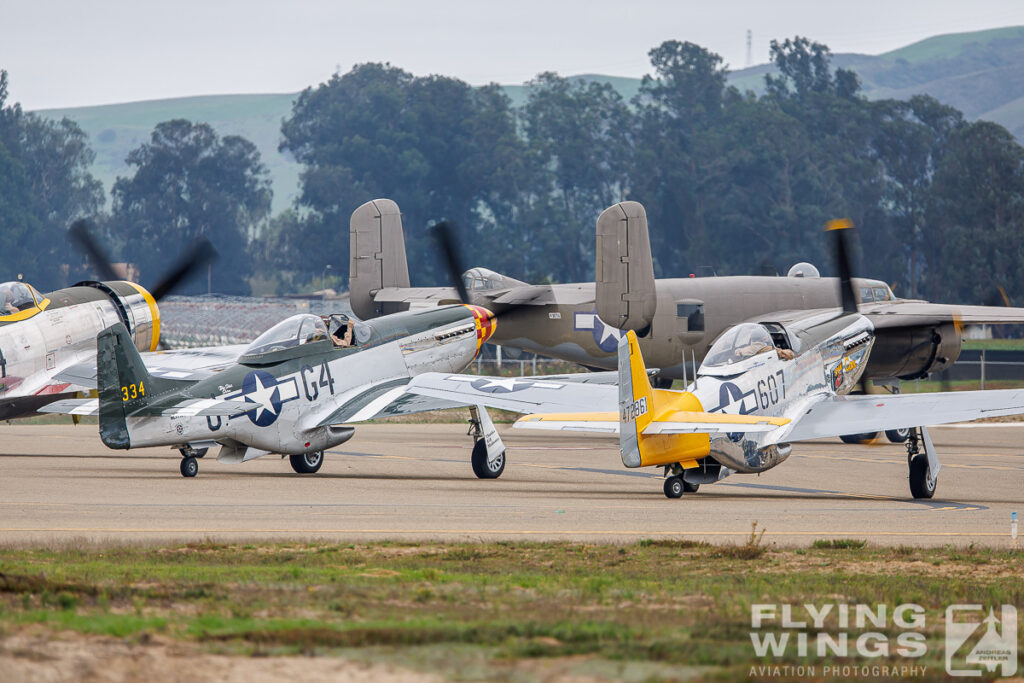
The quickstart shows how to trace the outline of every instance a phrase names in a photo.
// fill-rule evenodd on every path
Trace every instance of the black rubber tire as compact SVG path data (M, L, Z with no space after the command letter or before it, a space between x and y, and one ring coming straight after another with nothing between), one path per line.
M299 474L311 474L315 473L321 468L324 458L324 453L322 451L305 454L293 454L289 455L290 464L294 471Z
M700 485L698 484L694 484L690 483L683 479L683 485L685 493L695 493L699 491Z
M198 472L198 463L195 457L190 456L182 458L180 465L180 470L182 477L191 478L196 476Z
M492 461L488 461L486 442L482 439L478 439L474 445L471 458L471 462L473 471L476 476L481 479L496 479L500 477L504 470L506 459L505 451L503 451Z
M902 429L886 430L885 435L889 442L894 443L902 443L906 442L910 434L910 428L904 428Z
M927 455L923 453L919 453L912 458L909 463L909 482L911 493L915 499L931 499L934 494L937 482L934 482L931 489L929 489L929 468Z
M685 483L681 477L674 475L666 478L664 484L664 492L666 496L671 499L681 498L685 489Z
M206 447L202 449L194 450L193 457L201 459L207 454L208 450Z
M879 432L874 432L872 433L865 433L845 435L841 435L840 438L844 443L851 444L869 444L879 437Z

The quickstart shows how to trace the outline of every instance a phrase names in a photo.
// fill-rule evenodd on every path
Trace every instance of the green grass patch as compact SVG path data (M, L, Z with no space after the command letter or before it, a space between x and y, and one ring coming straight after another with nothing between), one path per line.
M761 603L919 604L925 608L929 624L940 624L945 607L952 603L1013 604L1024 610L1024 584L1019 554L980 548L873 548L858 540L821 539L808 548L786 549L763 543L762 529L754 527L744 543L719 545L658 539L623 545L555 543L422 544L388 542L364 544L293 543L265 544L200 543L165 547L11 548L0 550L0 633L29 627L137 639L154 633L210 651L243 654L324 654L357 652L417 666L425 658L447 672L445 652L457 652L459 662L476 657L503 665L533 658L583 656L612 668L643 662L706 667L728 678L758 661L750 646L751 605ZM941 647L936 645L923 663L941 670ZM807 663L793 651L778 662ZM942 640L937 627L928 629L929 642Z

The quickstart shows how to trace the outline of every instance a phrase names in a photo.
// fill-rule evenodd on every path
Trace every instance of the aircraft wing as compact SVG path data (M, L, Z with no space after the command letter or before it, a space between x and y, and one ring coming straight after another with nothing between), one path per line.
M816 403L770 438L769 443L799 441L857 433L865 433L919 426L927 426L1024 413L1024 389L911 394L839 396Z
M922 325L939 324L956 320L965 325L988 324L1024 324L1024 308L996 306L967 306L951 305L911 300L894 300L863 305L861 312L870 320L877 329Z
M492 377L469 375L437 373L427 373L414 377L405 389L408 393L445 400L462 406L479 405L522 413L559 413L589 411L608 412L618 412L618 387L615 383L604 384L588 383L581 381L554 380L546 377Z
M549 285L523 285L494 290L470 291L472 303L486 307L492 306L500 310L503 306L539 306L559 303L566 304L586 302L593 299L593 285L577 289L568 285L560 285L557 292ZM444 305L459 303L459 297L455 288L437 287L386 287L375 291L372 296L374 303L393 303L406 304L414 308Z
M399 378L372 385L365 385L350 391L339 397L339 406L319 421L317 426L322 426L348 424L386 417L392 417L434 410L464 407L465 403L453 402L441 399L407 393L408 378Z
M416 307L429 306L436 306L460 303L458 292L454 288L438 287L385 287L376 291L372 296L373 301L377 303L406 303Z
M649 424L643 431L644 435L682 434L701 433L768 432L788 423L788 419L762 416L696 412L675 412ZM595 412L591 413L536 414L522 417L513 425L518 428L607 433L618 433L620 428L618 412Z
M132 413L130 417L178 416L182 417L201 416L231 416L244 414L262 406L252 401L229 401L214 399L189 399L171 405L159 406L150 406ZM99 399L68 399L54 402L39 408L39 412L75 415L99 415Z
M148 371L154 376L170 379L197 381L209 377L234 363L247 346L243 344L167 351L149 352L141 354ZM97 389L97 370L95 356L87 360L65 367L53 377L58 382L64 382L90 389Z
M417 377L411 381L405 378L395 379L375 385L361 387L340 397L340 406L318 422L318 426L347 424L387 417L392 417L428 411L467 407L471 405L480 405L503 408L511 404L519 407L507 409L517 412L531 412L535 403L522 404L501 400L501 406L490 400L491 395L486 392L482 399L471 386L467 393L459 391L467 381L502 379L465 375L445 375L441 373L427 373L441 378L463 377L468 379L443 382ZM537 376L514 378L515 387L523 387L527 382L538 383L543 387L555 384L592 385L616 385L618 372L598 372L548 376ZM581 402L577 409L583 409L586 404Z

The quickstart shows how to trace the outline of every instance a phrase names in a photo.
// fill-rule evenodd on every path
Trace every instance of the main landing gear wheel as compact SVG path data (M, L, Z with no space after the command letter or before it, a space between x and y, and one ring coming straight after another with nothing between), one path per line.
M840 438L844 443L851 444L871 444L878 436L878 432L873 432L869 433L864 433L845 435L841 435Z
M937 482L937 477L932 477L926 453L920 453L912 456L909 460L909 483L912 495L916 499L931 499L934 494Z
M198 472L198 463L195 456L187 456L181 459L180 468L181 475L188 478L195 477Z
M315 452L302 454L293 454L289 455L290 464L295 472L301 474L312 474L317 472L322 467L324 456L323 450Z
M664 492L666 496L671 499L675 498L679 498L683 495L685 488L685 483L681 476L674 475L666 478L664 482Z
M694 484L690 483L683 479L684 492L689 493L694 493L698 492L700 484Z
M471 458L471 462L474 473L478 478L485 479L496 479L502 475L505 465L505 451L503 451L489 460L486 443L484 439L478 439L474 445Z
M901 428L903 429L886 430L885 433L887 439L892 443L905 443L909 437L910 432L910 428Z

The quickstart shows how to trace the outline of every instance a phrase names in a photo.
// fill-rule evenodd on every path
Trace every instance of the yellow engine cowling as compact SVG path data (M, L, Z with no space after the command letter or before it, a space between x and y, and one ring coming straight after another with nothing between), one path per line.
M140 351L156 351L159 345L161 320L158 306L153 296L141 285L128 281L107 281L103 282L83 282L78 285L90 286L103 291L115 307L118 317L125 325L131 334L136 348Z

